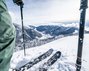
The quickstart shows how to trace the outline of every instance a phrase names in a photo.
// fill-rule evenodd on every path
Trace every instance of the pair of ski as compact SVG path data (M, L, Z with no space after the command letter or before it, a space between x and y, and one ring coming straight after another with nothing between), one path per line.
M38 57L34 59L34 60L29 62L18 68L13 69L13 71L25 71L26 68L26 70L30 68L34 65L45 59L50 56L53 52L53 49L49 49L49 50ZM60 57L61 56L61 52L59 51L56 52L56 54L55 52L51 58L50 57L48 61L43 64L43 66L38 70L41 71L47 71L49 67L53 65Z

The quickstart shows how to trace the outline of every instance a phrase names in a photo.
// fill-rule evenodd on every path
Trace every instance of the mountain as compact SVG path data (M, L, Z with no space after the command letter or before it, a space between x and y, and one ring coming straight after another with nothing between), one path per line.
M40 26L36 27L37 30L41 32L44 32L46 34L50 34L52 36L67 35L73 34L75 31L78 31L78 28L72 27L59 26L51 25L47 25L49 26Z
M61 51L62 54L60 59L53 65L52 64L52 68L51 66L48 71L76 71L75 68L76 70L75 62L76 64L76 60L78 45L78 37L77 35L73 35L71 36L67 36L63 38L61 38L52 42L46 44L41 46L38 46L34 48L30 48L26 50L26 56L23 55L24 51L23 53L23 49L22 51L15 52L13 55L11 62L11 67L13 68L19 65L19 63L22 63L33 60L35 58L47 51L47 50L51 48L55 50L54 51L53 53L55 53L57 51ZM89 59L88 55L89 51L89 34L85 34L84 37L83 51L82 60L82 66L81 70L82 69L81 71L89 71ZM39 71L39 67L41 67L43 63L47 61L50 57L48 57L48 58L33 66L31 69L25 71Z
M73 35L78 34L78 30L79 30L78 26L74 23L72 24L68 24L54 25L46 25L32 26L33 25L24 26L24 32L25 38L26 48L37 46L39 46L43 44L45 44L54 40L58 38L70 35ZM14 24L16 28L17 35L16 36L16 46L23 47L22 43L23 43L22 35L22 31L21 26L22 25ZM86 34L87 33L89 33L88 26L86 31L85 29ZM20 49L22 49L21 47Z
M24 26L24 30L25 34L23 35L25 35L25 39L28 40L34 40L34 39L43 37L43 35L49 35L53 37L59 36L62 35L68 35L72 34L76 31L78 31L78 28L74 27L69 27L61 26L55 25L57 26L53 25L44 25L43 27L43 25L35 27L36 26L30 26L32 25L28 26ZM22 31L21 26L16 24L15 25L17 33L17 39L19 41L18 39L21 39L23 37L21 35ZM49 38L48 36L47 38Z
M38 38L42 37L41 33L40 33L37 31L33 29L33 26L32 28L30 27L24 26L24 31L25 39L26 41L36 39L36 37L40 37ZM14 24L16 28L17 36L16 34L17 40L18 42L20 38L21 40L22 36L22 30L20 25Z

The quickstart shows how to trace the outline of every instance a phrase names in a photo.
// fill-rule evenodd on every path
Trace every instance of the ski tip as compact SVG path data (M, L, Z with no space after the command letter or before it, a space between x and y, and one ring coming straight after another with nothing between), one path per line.
M59 51L56 52L57 57L60 57L61 56L61 52Z
M48 50L53 51L52 47L51 49Z
M61 55L61 53L62 52L58 51L56 53Z

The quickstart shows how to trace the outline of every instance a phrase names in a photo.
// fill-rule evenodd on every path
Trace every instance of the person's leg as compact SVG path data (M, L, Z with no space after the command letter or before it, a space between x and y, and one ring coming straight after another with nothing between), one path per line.
M1 1L0 2L0 71L8 71L10 65L10 61L13 53L13 49L15 46L15 38L16 34L15 33L15 29L13 25L9 14L8 15L8 11L5 3L4 0L3 0Z

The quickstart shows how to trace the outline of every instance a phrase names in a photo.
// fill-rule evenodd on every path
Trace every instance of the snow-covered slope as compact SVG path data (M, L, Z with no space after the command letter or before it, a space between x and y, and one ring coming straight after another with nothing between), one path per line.
M27 54L24 58L23 51L21 51L14 53L12 59L11 64L11 68L14 67L21 65L23 62L27 62L32 60L48 50L48 49L53 48L55 50L54 53L57 51L61 51L62 53L62 55L60 59L51 67L50 68L48 71L75 71L76 56L77 54L78 38L78 36L67 36L69 37L65 37L54 41L38 47L28 49L27 48L26 53ZM89 58L88 53L89 55L89 49L88 44L89 46L89 40L88 42L89 38L89 34L85 34L84 43L83 52L83 56L82 63L83 61L82 66L82 71L89 71ZM30 69L28 70L31 71L39 71L38 68L42 66L43 63L47 61L47 59L51 58L49 56L48 58L42 61L34 66Z

